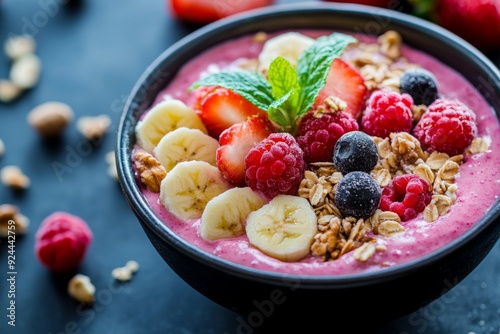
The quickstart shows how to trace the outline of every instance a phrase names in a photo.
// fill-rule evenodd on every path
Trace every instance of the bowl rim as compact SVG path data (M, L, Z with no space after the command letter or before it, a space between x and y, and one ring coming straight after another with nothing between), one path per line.
M449 47L455 48L488 73L500 92L500 71L488 58L473 46L458 36L431 22L392 10L370 7L364 5L339 3L309 2L307 3L281 4L253 10L221 19L197 29L170 46L151 63L136 82L123 108L116 134L115 153L119 183L127 201L138 218L163 241L195 260L211 266L229 274L250 280L279 285L285 285L287 281L298 281L303 287L319 289L328 286L342 287L363 285L391 280L401 276L410 275L414 272L431 265L448 256L469 240L474 239L491 225L500 220L500 198L496 201L483 218L462 235L447 245L412 261L376 271L338 275L305 275L284 273L258 269L225 260L207 252L191 244L172 231L154 212L141 192L135 178L128 149L131 142L129 124L133 111L139 108L136 97L160 65L179 50L194 44L208 34L240 26L252 21L279 16L298 16L302 14L312 15L315 13L327 11L331 16L348 15L361 16L370 14L375 18L389 19L393 23L413 29L417 32L439 40ZM495 110L498 118L499 110Z

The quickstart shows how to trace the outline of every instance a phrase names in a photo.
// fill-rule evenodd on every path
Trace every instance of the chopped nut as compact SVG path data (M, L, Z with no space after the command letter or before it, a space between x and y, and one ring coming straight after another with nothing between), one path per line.
M105 158L108 164L108 168L107 170L108 174L116 180L118 180L118 176L116 164L115 153L114 151L111 151L106 154Z
M69 295L77 301L81 303L87 304L91 304L94 302L95 286L91 282L89 277L85 275L81 274L77 274L69 281L67 290Z
M16 85L24 89L29 89L34 87L38 82L40 74L41 68L41 61L36 55L32 54L28 54L23 56L14 62L11 68L10 73L10 80Z
M35 41L32 36L25 34L27 35L12 36L6 40L4 47L5 52L9 58L15 60L20 58L26 55L34 53L36 49L36 45Z
M343 100L335 96L330 96L324 100L325 104L330 110L335 111L342 111L346 109L347 107L347 103Z
M135 164L140 176L143 183L149 191L154 192L160 192L160 187L161 181L165 178L166 174L166 170L155 157L148 153L143 151L137 151L134 156L135 160Z
M5 151L5 146L2 140L0 138L0 157L3 156L3 155Z
M39 105L30 111L27 118L28 122L40 135L48 137L57 136L61 134L73 117L73 111L71 107L66 104L59 102L46 102Z
M102 114L104 115L100 115L93 117L83 117L78 120L77 125L78 130L82 133L85 138L91 141L96 140L100 138L105 135L109 128L111 124L111 120L108 115Z
M21 235L26 234L29 224L29 219L25 216L21 214L16 206L9 204L2 204L0 207L0 237L5 237L9 235L9 231L15 231L16 235ZM14 225L14 230L12 227L8 227Z
M136 261L130 260L132 261L128 261L124 267L119 267L112 270L112 276L116 279L123 282L132 280L133 274L134 274L138 271L139 267L138 263Z
M404 227L397 222L397 221L396 221L389 220L381 222L378 226L378 234L379 234L386 237L393 237L398 235L404 232L405 231Z
M20 96L23 90L18 86L10 81L6 80L0 80L0 102L8 103L13 101Z
M419 140L410 134L405 132L401 132L397 133L390 133L391 143L391 147L394 153L398 156L399 160L412 164L417 160L427 158L421 147Z
M419 121L424 113L426 112L427 108L427 106L422 104L423 105L413 105L412 108L412 115L413 120L415 123Z
M395 31L391 30L379 36L378 40L383 54L392 59L400 57L401 53L400 47L402 43L402 39L400 34Z
M16 166L11 165L9 166L5 166L1 171L1 179L3 184L9 187L20 190L28 188L30 184L30 179L24 174L20 168Z
M362 245L354 251L353 255L355 259L361 262L365 262L372 257L375 253L376 249L375 245L372 244L374 243L365 243Z

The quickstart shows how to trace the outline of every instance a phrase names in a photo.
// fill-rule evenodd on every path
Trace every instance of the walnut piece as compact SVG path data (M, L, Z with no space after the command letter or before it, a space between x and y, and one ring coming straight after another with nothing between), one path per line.
M78 120L76 124L77 128L84 137L90 141L97 140L104 136L109 129L111 122L111 118L107 115L103 114L98 116L90 117L83 117Z
M135 165L138 171L142 181L149 191L158 193L160 190L161 181L165 178L166 174L166 170L165 169L156 158L151 155L151 154L144 151L137 151L134 156L135 161Z
M30 111L27 118L29 124L41 135L45 137L52 137L60 135L62 132L72 120L74 114L72 108L67 104L60 102L54 102L46 102L39 105Z
M0 80L0 102L8 103L13 101L19 97L22 93L23 91L20 87L8 80Z
M36 47L36 43L31 35L26 34L22 35L12 36L7 39L4 45L4 50L6 54L10 59L15 60L20 58L26 55L35 53Z
M21 190L28 188L31 182L29 178L22 171L19 167L11 165L4 167L1 171L0 177L3 184L14 189Z
M118 267L112 270L112 276L116 279L123 282L132 280L133 274L134 274L138 271L139 267L138 263L135 261L132 260L128 261L124 267Z
M81 274L77 274L69 280L67 290L69 295L77 301L81 303L88 304L92 304L95 300L94 296L95 292L95 286L91 282L89 277L85 275Z
M2 204L0 207L0 237L5 237L9 235L9 230L13 232L17 235L21 235L26 234L29 224L29 219L25 216L21 214L16 206L9 204ZM8 227L14 225L14 230L12 227Z

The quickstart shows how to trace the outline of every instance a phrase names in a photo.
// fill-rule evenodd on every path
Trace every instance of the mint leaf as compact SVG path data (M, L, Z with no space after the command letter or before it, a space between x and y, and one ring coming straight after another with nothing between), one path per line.
M268 79L271 85L273 97L278 100L291 91L295 90L299 93L301 89L298 81L298 77L297 73L289 61L283 57L279 56L271 62L268 71ZM290 98L295 98L294 102L291 99L289 102L292 106L296 106L298 102L298 94L290 94Z
M318 94L325 84L332 62L341 55L344 50L349 44L357 42L355 38L351 36L339 33L334 33L328 36L323 36L318 38L315 43L305 50L299 59L296 70L298 74L298 80L301 88L300 103L298 115L305 113L313 104Z
M235 72L221 72L212 74L197 81L188 89L190 90L195 89L201 86L219 86L231 90L240 95L259 108L267 112L269 106L273 103L275 99L272 94L272 90L271 86L260 74L248 72Z
M267 110L269 118L279 125L283 127L286 131L290 131L295 121L294 116L290 115L287 108L285 107L288 101L292 95L298 96L298 92L295 90L291 90L284 95L280 98L276 100L271 104Z

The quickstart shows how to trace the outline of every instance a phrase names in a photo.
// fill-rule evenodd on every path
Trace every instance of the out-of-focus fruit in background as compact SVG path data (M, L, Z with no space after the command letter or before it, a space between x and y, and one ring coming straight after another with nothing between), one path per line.
M168 5L173 16L178 19L192 24L199 25L207 24L222 18L248 10L254 9L270 5L274 3L274 0L168 0Z
M481 51L487 53L500 50L500 0L349 0L322 0L326 2L353 3L373 6L401 11L433 22L452 32L466 40Z

